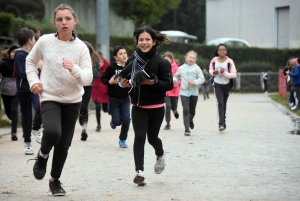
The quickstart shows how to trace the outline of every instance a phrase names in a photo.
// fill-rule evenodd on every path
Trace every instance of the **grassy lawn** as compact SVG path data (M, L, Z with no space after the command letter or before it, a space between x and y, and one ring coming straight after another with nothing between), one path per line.
M287 99L283 99L279 94L280 93L273 93L275 94L270 94L269 97L273 100L281 104L289 109L288 102L288 100ZM293 112L299 116L300 116L300 111L299 109L294 111L290 110L291 111Z

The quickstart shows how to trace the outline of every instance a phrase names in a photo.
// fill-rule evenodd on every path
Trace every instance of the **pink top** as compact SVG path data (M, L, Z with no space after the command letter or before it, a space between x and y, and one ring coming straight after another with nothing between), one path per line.
M165 104L163 103L161 104L148 105L142 106L132 104L134 105L132 106L135 106L146 109L150 109L164 107Z
M166 92L166 96L177 97L179 97L180 93L180 88L179 86L181 82L180 79L177 84L173 86L175 87L171 90ZM171 64L172 76L174 76L174 75L177 71L178 70L178 66L176 62L174 60Z

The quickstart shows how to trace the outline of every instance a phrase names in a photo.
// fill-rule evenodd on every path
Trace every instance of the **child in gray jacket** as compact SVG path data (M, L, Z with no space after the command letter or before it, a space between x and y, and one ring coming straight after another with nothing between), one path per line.
M189 51L185 57L186 63L179 67L178 71L176 73L173 78L174 86L181 78L180 91L180 96L183 109L183 115L185 130L184 135L189 136L191 133L189 128L193 129L194 127L193 119L195 115L195 111L198 99L199 91L199 86L204 83L205 79L202 72L200 68L196 63L197 53L193 51Z

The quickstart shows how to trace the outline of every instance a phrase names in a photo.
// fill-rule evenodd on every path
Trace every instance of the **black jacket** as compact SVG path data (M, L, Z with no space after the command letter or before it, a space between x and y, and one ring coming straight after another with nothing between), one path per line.
M165 103L166 91L173 90L173 81L170 62L163 58L158 54L149 58L146 67L145 65L145 69L153 73L158 77L158 81L152 85L141 85L140 88L135 88L130 91L131 103L135 105L141 105L141 106ZM133 62L130 63L130 61L134 59L131 57L129 60L129 64L124 69L120 74L125 79L131 71Z
M128 92L131 89L129 88L123 88L116 84L113 85L109 84L109 81L113 75L117 75L125 68L119 65L115 62L113 62L113 63L109 65L105 72L102 76L101 79L102 83L108 86L108 96L116 98L125 98L129 95Z
M26 70L26 58L28 54L29 53L22 50L17 50L19 51L16 51L14 60L15 60L16 75L17 88L18 92L31 92L29 84L27 79Z
M2 62L0 64L0 73L3 75L1 76L12 78L14 75L14 60L7 57L3 57Z

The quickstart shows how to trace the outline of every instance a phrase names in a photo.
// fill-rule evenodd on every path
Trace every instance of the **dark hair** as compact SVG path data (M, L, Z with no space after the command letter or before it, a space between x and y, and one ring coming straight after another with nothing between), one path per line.
M118 50L125 49L123 46L115 46L112 52L113 56L117 56L117 53L120 51Z
M215 55L216 57L220 55L218 53L218 49L220 46L224 46L225 47L227 52L228 52L228 49L226 45L222 43L218 45L215 51Z
M158 46L162 44L166 44L170 43L170 41L167 36L166 34L163 34L156 30L155 30L149 26L142 26L144 27L137 28L134 32L133 34L136 44L138 44L138 41L139 35L145 32L149 33L152 39L156 41L155 47L156 46Z
M30 29L26 28L22 28L19 32L17 36L17 38L18 42L21 47L27 44L28 40L33 38L34 36L34 32Z
M300 57L298 57L297 60L298 64L300 64Z

